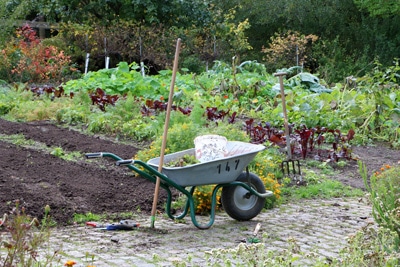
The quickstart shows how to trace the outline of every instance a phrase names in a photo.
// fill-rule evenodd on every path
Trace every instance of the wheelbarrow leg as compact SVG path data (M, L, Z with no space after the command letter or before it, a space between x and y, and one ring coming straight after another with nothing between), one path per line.
M177 215L173 215L171 206L172 204L172 199L168 199L167 202L166 208L166 212L169 218L176 220L176 219L180 219L184 218L187 214L190 208L190 199L187 194L185 194L187 198L184 210L181 214ZM195 189L195 186L193 186L189 192L190 195L193 196L193 193Z
M209 229L213 224L215 220L215 214L217 202L217 193L220 188L224 186L223 184L218 184L220 185L216 185L214 189L212 194L211 205L211 209L209 218L209 222L205 224L201 224L197 221L196 216L196 212L193 199L191 195L190 199L190 204L189 202L190 208L190 214L192 222L196 227L202 230Z

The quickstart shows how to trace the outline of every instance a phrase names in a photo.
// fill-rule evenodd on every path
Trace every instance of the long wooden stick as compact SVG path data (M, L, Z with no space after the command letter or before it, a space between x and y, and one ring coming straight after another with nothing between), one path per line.
M285 96L283 80L283 76L284 76L288 73L282 72L277 72L279 73L274 73L274 76L279 76L280 90L281 95L283 112L284 118L284 123L286 140L287 150L288 159L291 160L292 158L291 150L290 137L289 127L288 122L288 118L287 113Z
M168 128L174 92L174 87L178 65L179 55L181 42L181 38L178 38L176 46L175 58L174 58L172 78L171 81L167 107L166 113L166 117L164 126L164 130L160 155L160 158L158 168L158 172L162 173L162 167L164 162L164 158L167 139ZM157 205L159 193L160 181L160 177L157 177L156 182L154 195L152 208L151 215L151 228L155 228L155 222Z

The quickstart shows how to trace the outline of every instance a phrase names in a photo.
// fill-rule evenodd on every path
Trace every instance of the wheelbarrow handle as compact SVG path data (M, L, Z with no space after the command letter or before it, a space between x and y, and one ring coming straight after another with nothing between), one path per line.
M258 193L259 197L264 198L268 198L274 196L274 193L272 191L268 191L265 193Z
M118 166L130 165L134 163L134 160L133 159L129 159L127 160L118 160L116 163L117 167Z
M103 153L102 152L99 152L95 153L89 153L85 154L86 158L89 159L94 158L98 158L103 157Z

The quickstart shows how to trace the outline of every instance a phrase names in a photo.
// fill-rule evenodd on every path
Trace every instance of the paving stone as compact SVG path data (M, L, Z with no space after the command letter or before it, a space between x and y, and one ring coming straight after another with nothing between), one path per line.
M134 218L141 226L133 231L106 231L79 225L59 228L52 230L49 244L50 248L43 249L43 254L61 248L62 252L60 261L61 265L68 260L74 260L79 263L74 267L86 266L91 263L97 267L104 267L117 266L122 267L141 266L173 266L173 262L183 262L190 266L206 266L205 258L206 252L216 248L231 249L236 248L241 240L251 237L257 223L262 223L258 236L265 245L266 250L282 251L289 248L289 238L296 240L299 249L303 252L317 253L315 258L322 257L334 258L346 244L346 237L360 229L372 221L371 207L367 202L356 199L337 198L328 200L303 200L296 203L290 203L271 210L264 211L251 221L237 222L222 212L217 213L214 224L209 230L199 230L192 223L189 216L185 217L182 223L177 223L162 215L156 219L155 229L151 229L149 215L137 214ZM295 266L307 265L312 267L312 263L308 258ZM197 216L202 220L208 221L208 217Z

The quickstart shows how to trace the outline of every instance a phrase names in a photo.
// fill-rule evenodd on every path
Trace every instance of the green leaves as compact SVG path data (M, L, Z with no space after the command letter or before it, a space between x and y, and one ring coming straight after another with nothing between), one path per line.
M354 3L358 5L360 8L368 10L370 12L371 16L380 16L387 17L393 15L399 15L400 13L400 6L398 0L388 0L384 1L368 0L354 0Z
M300 73L285 81L286 100L289 123L297 126L303 124L309 128L316 127L324 127L345 132L356 128L355 141L360 143L373 139L390 142L394 146L399 146L400 106L400 91L397 83L393 82L399 73L399 67L396 65L387 69L376 68L373 73L364 76L355 80L355 85L345 85L339 84L322 92L314 93L309 87L320 85L320 80L314 75L307 73ZM142 77L137 65L121 62L116 68L90 72L80 79L67 82L64 86L65 93L74 92L76 96L73 100L77 108L60 109L56 114L57 121L84 122L89 124L89 130L96 132L110 132L114 134L128 135L141 140L158 136L164 109L155 109L148 112L143 112L146 108L150 109L149 103L158 103L163 106L168 100L171 78L171 70L160 71L159 75ZM237 121L250 118L258 122L268 123L277 129L283 126L282 101L278 92L274 90L277 79L263 70L256 62L246 62L234 67L218 61L214 69L197 75L191 74L178 74L175 81L173 105L182 112L181 123L193 119L202 127L207 124L207 108L211 107L218 111L224 111L230 116L234 114ZM101 90L104 96L118 96L119 100L111 102L116 106L108 105L103 115L91 107L82 109L90 100L89 96ZM16 108L8 103L15 103L6 99L0 102L0 111L11 114ZM24 104L24 114L35 114L28 111L29 105ZM189 111L193 111L192 118L188 117ZM220 121L219 128L225 122ZM147 119L141 116L146 113ZM90 115L85 113L92 111Z
M381 226L389 229L395 233L397 233L397 250L399 249L400 239L400 218L399 214L400 208L400 171L399 173L400 167L396 166L393 167L388 165L383 166L380 171L375 172L368 180L367 168L363 162L359 162L359 171L364 181L364 183L370 195L370 199L373 206L373 216L376 222Z

